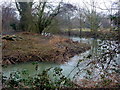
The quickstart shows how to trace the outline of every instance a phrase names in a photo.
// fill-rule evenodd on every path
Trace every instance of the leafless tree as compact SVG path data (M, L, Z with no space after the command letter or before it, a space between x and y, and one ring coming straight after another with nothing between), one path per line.
M12 3L8 3L7 6L5 1L1 6L2 8L2 25L3 31L6 30L4 31L8 30L7 31L11 29L11 26L9 26L13 23L17 22L17 15L16 10L13 6L12 8Z

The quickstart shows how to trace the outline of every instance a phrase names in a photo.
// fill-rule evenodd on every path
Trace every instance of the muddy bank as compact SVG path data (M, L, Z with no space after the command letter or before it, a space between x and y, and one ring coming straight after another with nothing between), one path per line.
M83 53L84 52L89 49L90 49L90 46L84 43L80 43L70 40L72 39L64 38L59 36L55 36L47 37L41 35L30 33L20 33L13 36L20 37L22 38L19 40L9 40L3 39L3 60L2 64L14 64L23 62L38 61L49 61L57 63L63 63L68 61L69 59L70 58L77 54Z

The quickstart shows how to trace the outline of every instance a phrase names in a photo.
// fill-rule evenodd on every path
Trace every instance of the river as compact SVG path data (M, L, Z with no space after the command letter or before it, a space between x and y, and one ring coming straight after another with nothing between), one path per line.
M59 64L48 62L39 62L37 63L38 67L38 70L36 70L36 66L33 62L29 62L12 65L9 65L5 68L4 66L3 71L3 75L7 76L9 77L11 72L18 71L16 70L20 71L23 70L27 70L30 75L35 75L33 74L39 73L45 69L52 67L59 67L63 69L62 73L66 76L72 79L74 75L78 72L78 70L85 68L86 68L86 65L90 62L87 60L85 60L84 59L85 57L90 55L95 56L91 58L94 59L96 58L94 57L100 54L98 51L98 50L101 40L90 38L81 38L81 39L78 37L69 37L74 41L76 41L89 44L91 45L91 49L85 52L78 55L76 55L69 60L69 61L64 64ZM116 54L115 60L118 65L120 65L120 55L118 54ZM81 78L81 79L86 75L86 71L85 73L84 71L80 73L79 78ZM80 60L84 60L84 61L80 62L78 67L76 69L76 66ZM102 48L101 46L100 48ZM110 48L109 46L108 48ZM112 48L114 48L113 46Z

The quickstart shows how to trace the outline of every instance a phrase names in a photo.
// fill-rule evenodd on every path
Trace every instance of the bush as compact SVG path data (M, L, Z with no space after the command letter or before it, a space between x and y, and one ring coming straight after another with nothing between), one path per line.
M62 69L58 67L54 68L49 68L45 70L41 73L37 74L33 76L30 76L28 72L27 74L27 70L26 70L11 72L10 77L7 77L3 75L2 78L3 88L32 88L47 89L53 89L67 87L73 87L74 85L71 81L71 80L66 77L62 74ZM53 69L53 73L52 78L53 76L52 80L50 75L49 74L49 73L51 70L52 69ZM23 79L22 75L26 75L29 77L24 78Z

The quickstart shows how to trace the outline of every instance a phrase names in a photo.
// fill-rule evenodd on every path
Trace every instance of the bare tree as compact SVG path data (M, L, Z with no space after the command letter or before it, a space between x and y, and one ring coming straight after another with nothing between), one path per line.
M61 12L60 8L61 10L61 1L58 5L58 6L55 7L57 8L53 8L53 7L49 2L43 1L45 2L39 2L39 5L37 5L36 10L37 12L35 14L36 19L35 23L37 31L40 33L42 33L43 30L49 26L52 22L52 20ZM47 8L48 11L46 11Z
M119 10L113 15L111 15L111 19L114 23L116 26L118 30L118 38L120 42L120 0L114 4L117 4L117 8L115 9Z
M84 9L79 6L78 5L77 14L79 22L79 25L80 37L82 37L82 29L84 26L85 20L85 16L83 12L84 12Z
M2 25L3 31L6 30L4 31L8 30L7 31L11 29L11 26L10 25L17 22L18 21L17 18L16 14L17 15L16 13L16 9L12 7L12 3L10 3L6 5L6 1L5 3L3 3L1 7L2 7Z
M88 8L86 4L87 3L84 3L87 8L88 9L84 12L88 21L88 23L90 27L91 31L96 38L96 36L97 32L100 26L100 22L101 18L99 14L99 13L96 12L96 6L95 8L96 2L93 0L91 0L91 9Z
M66 18L67 23L66 21L68 32L69 37L71 34L71 32L70 32L72 28L72 19L74 16L74 14L77 9L77 7L69 3L64 3L63 6L63 11Z
M49 26L54 18L56 16L57 16L60 11L61 3L61 1L57 7L56 5L56 9L51 3L51 2L43 1L39 1L39 2L36 6L34 1L33 3L33 0L30 0L30 2L16 2L16 6L19 12L21 17L20 20L20 26L23 31L33 31L37 32L41 34L44 29L48 27L46 26Z
M32 12L33 0L30 0L30 2L23 2L15 1L16 7L19 12L20 18L20 25L19 26L22 31L31 31L33 28L32 29L33 25L32 27L33 24L32 19L33 21Z

